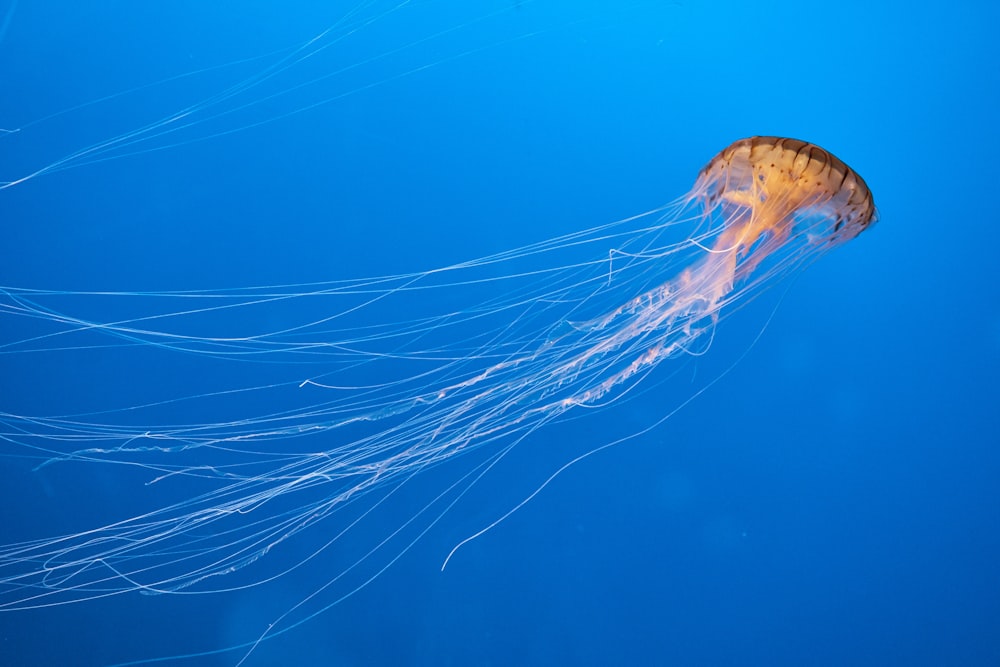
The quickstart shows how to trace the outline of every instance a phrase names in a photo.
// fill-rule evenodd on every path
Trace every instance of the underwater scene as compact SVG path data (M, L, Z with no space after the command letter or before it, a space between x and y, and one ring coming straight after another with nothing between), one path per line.
M992 203L1000 94L1000 9L994 4L612 2L548 0L373 0L132 3L0 0L0 404L0 666L543 665L797 666L1000 665L1000 261L1000 221Z

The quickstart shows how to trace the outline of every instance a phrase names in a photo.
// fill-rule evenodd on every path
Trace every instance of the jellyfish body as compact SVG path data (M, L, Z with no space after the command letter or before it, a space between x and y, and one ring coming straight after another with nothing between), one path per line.
M430 526L509 450L547 423L580 406L599 408L666 359L703 350L728 307L862 232L877 219L871 193L862 178L826 150L799 140L755 136L732 143L703 168L691 192L663 209L646 214L519 250L429 272L333 284L306 294L269 289L267 299L253 289L232 291L224 308L255 308L272 299L356 295L362 310L378 299L402 296L439 276L450 276L433 290L493 280L465 279L468 271L582 247L605 248L595 260L498 278L528 280L531 286L462 312L411 320L401 326L331 330L323 328L337 315L268 333L227 338L154 329L149 324L167 320L183 322L190 310L106 323L72 316L39 306L40 292L6 288L3 312L50 320L60 336L99 335L191 353L287 355L335 351L351 370L390 357L420 364L420 371L350 391L330 380L301 382L331 396L298 409L237 421L189 425L129 427L79 418L3 415L4 437L58 460L126 464L146 470L157 480L189 476L214 481L211 489L142 514L76 533L0 547L0 611L44 607L140 590L149 593L227 590L226 575L247 569L292 537L326 526L307 557L262 573L250 583L277 578L328 550L418 473L474 450L484 452L452 485L414 510L404 525L385 527L384 538L360 553L356 565L402 538L373 576L400 556ZM501 331L432 347L424 341L460 321L466 328L486 315L509 321ZM5 343L8 349L55 342L51 335ZM696 228L680 241L663 240L682 223ZM364 345L385 341L392 354L357 351ZM343 575L330 573L315 589L324 590ZM328 340L304 340L307 332L327 332ZM86 443L61 453L56 443ZM311 445L295 446L305 436ZM610 259L602 255L614 243Z
M736 217L719 238L715 250L739 246L738 255L745 255L763 235L770 236L769 240L753 252L761 258L774 252L797 231L808 235L810 241L835 245L855 237L875 221L876 213L870 191L863 179L839 159L820 147L799 140L776 137L753 137L735 142L720 153L701 171L695 191L712 205L717 201L746 213L743 217ZM815 224L807 229L796 228L805 215ZM760 260L756 259L743 268L744 273L751 272Z
M702 170L686 202L699 204L707 221L719 224L709 247L698 241L706 252L672 280L636 298L602 318L599 327L605 329L628 313L630 319L611 337L583 351L584 358L644 336L649 331L663 332L645 352L581 397L585 402L602 395L646 366L689 347L700 334L717 323L725 302L750 290L750 284L734 295L734 288L752 279L757 284L773 279L775 274L816 256L819 251L852 239L877 220L872 196L864 180L839 159L816 145L789 138L759 136L736 141L718 154ZM756 270L769 259L775 266L755 277Z

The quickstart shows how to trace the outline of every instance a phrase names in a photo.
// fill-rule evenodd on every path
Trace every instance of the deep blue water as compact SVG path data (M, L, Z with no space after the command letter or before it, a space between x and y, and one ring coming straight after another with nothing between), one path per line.
M72 291L164 291L307 283L432 269L642 213L686 193L703 164L733 139L777 134L810 140L834 152L865 178L880 210L880 223L721 323L708 355L663 363L632 400L536 431L476 485L401 558L362 590L304 624L257 646L244 665L1000 665L1000 414L996 376L1000 370L1000 228L994 202L1000 69L995 3L905 4L602 3L537 0L290 3L86 3L1 0L0 5L0 129L0 183L38 174L0 192L2 286ZM275 583L214 595L123 595L67 606L0 613L0 665L100 665L221 648L249 641L344 568L346 555L328 552ZM151 348L59 351L0 350L0 412L38 417L110 409L99 421L128 424L127 405L310 375L290 366L225 362ZM41 455L16 443L7 417L0 452L0 543L86 530L201 490L186 483L146 485L151 475L111 463L38 465ZM572 457L656 421L723 376L650 433L588 458L562 474L527 505L441 565L451 548L518 504ZM176 424L219 421L215 409L263 415L275 409L267 392L228 404L183 403L160 415ZM102 322L123 317L120 303L68 295L51 306ZM442 312L461 289L418 294L396 317ZM231 576L236 583L299 558L289 546ZM414 480L425 495L445 486L466 463L459 460ZM25 337L40 324L0 311L3 342ZM373 535L409 517L405 501L373 521ZM90 153L80 152L170 117L156 130ZM234 665L246 650L197 658L181 664ZM273 311L275 328L297 317L295 301ZM220 325L233 332L263 326L236 316ZM127 305L156 312L157 301Z

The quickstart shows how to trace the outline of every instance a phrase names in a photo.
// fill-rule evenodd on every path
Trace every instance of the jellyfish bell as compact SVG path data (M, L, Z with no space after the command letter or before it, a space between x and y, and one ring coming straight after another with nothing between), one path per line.
M770 231L784 237L792 231L779 223L795 213L811 211L832 224L832 229L811 229L810 234L824 238L834 244L852 239L876 221L876 212L871 193L865 181L841 160L821 147L796 139L768 136L757 136L736 141L716 155L701 171L694 189L695 195L707 199L709 207L717 200L755 210L757 216L749 237L741 242L749 246L763 231Z
M720 208L730 223L717 240L714 250L735 249L734 257L750 257L742 270L744 275L752 272L763 259L785 245L795 234L803 234L810 245L838 245L855 237L876 221L876 212L870 190L864 180L838 158L819 146L795 139L767 136L757 136L736 141L723 150L702 169L691 196L704 199L706 209Z
M721 317L779 279L861 233L877 220L872 196L863 179L830 152L801 140L754 136L731 144L703 167L690 193L661 209L497 255L420 273L316 285L168 293L74 295L127 302L137 296L178 305L175 310L105 321L45 308L43 291L4 288L1 314L44 321L56 330L4 344L11 350L78 349L65 342L109 336L126 350L144 346L166 354L269 360L271 367L316 358L325 371L288 389L272 383L225 394L228 400L282 391L282 400L304 388L322 397L254 416L208 423L146 424L136 421L150 406L55 417L3 414L5 447L18 443L59 461L119 465L151 475L150 495L175 478L198 479L209 486L139 514L73 533L0 546L0 611L43 608L134 592L171 595L242 590L312 568L317 581L291 609L278 609L262 636L281 634L361 590L396 562L514 448L538 438L537 431L562 417L618 401L665 360L706 352ZM239 312L249 316L275 303L311 301L331 311L306 322L242 336L221 336L183 330L192 317ZM422 290L453 292L468 288L482 290L470 306L384 324L333 326L353 315L411 299ZM448 467L451 479L410 506L411 481L419 474ZM342 564L324 567L362 524L387 521ZM590 449L556 469L549 481L581 458L628 440L630 435ZM307 545L301 557L276 556L294 540ZM511 515L508 511L455 547L465 545ZM387 366L396 374L362 382L367 373ZM206 393L185 398L198 408L215 399ZM405 497L408 514L382 512ZM57 292L60 303L73 302L73 293ZM671 235L694 226L680 241ZM581 248L595 256L580 262Z

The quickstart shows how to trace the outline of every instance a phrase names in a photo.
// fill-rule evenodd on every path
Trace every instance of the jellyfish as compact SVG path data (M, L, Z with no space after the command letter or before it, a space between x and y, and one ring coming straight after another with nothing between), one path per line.
M505 252L421 272L312 284L175 292L67 293L4 287L0 314L39 323L34 334L2 341L4 353L112 348L191 357L206 364L245 363L288 374L284 380L105 410L54 416L1 413L0 426L7 447L22 447L41 467L75 465L119 466L142 477L152 498L148 508L84 530L0 546L0 612L44 608L135 592L159 595L218 592L260 585L313 565L325 573L315 587L266 629L267 636L285 631L363 589L402 556L513 448L531 444L546 425L623 400L665 361L707 352L721 320L742 303L867 229L878 219L871 192L862 178L832 153L803 140L757 135L734 142L708 162L687 194L653 211ZM220 328L219 315L261 312L286 302L307 303L307 317L269 330L237 331ZM400 315L415 295L428 291L454 295L461 305L443 312ZM379 536L351 546L351 555L332 572L316 565L349 542L359 525L381 521ZM233 417L206 422L164 423L155 420L178 404ZM414 497L415 478L433 470L447 471L439 488ZM111 321L80 313L110 300L125 314ZM264 396L270 410L243 415L236 406L246 396ZM272 558L294 541L307 546L293 558ZM403 515L387 511L394 503L409 508ZM469 537L478 537L510 513ZM372 313L387 319L372 325Z

